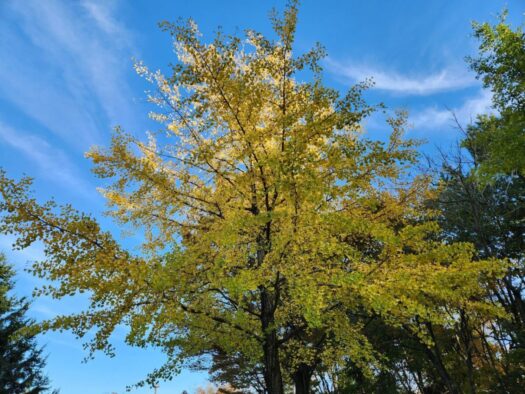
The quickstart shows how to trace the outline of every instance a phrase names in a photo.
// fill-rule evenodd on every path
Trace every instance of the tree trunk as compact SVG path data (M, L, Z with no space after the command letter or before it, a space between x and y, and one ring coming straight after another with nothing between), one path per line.
M442 361L439 351L434 351L429 348L425 345L424 346L425 350L430 360L434 366L443 384L448 390L449 394L459 394L460 392L455 383L446 369Z
M433 349L431 349L426 345L424 345L431 361L435 367L443 383L447 388L450 394L459 394L460 391L455 382L451 377L446 368L444 364L439 346L435 336L433 328L431 323L427 322L425 324L431 337L433 342L434 342Z
M282 394L284 393L279 354L278 339L276 329L274 326L275 296L262 287L261 292L261 321L264 338L263 346L264 362L264 377L268 392L268 394Z
M468 316L462 308L460 311L460 346L461 342L464 349L466 365L467 367L467 379L468 381L470 394L476 394L476 386L474 376L473 351L472 331L469 323Z
M293 379L295 387L295 394L310 394L311 390L311 380L313 373L313 368L305 364L300 364L293 376Z

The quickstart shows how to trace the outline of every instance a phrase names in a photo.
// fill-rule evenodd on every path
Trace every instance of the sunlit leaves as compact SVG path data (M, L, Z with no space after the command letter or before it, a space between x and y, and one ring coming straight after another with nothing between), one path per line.
M163 131L149 134L145 143L117 128L109 148L94 148L88 153L96 175L114 182L103 190L113 217L144 235L140 257L126 251L88 215L50 203L41 205L28 197L29 179L14 183L2 174L2 211L6 212L0 230L18 234L17 246L24 247L39 239L45 244L46 260L34 264L34 273L58 284L42 291L58 298L86 290L92 299L88 310L75 316L64 316L46 324L44 328L71 329L80 336L94 328L96 333L91 349L109 349L108 339L118 323L130 326L127 342L140 346L155 345L165 348L171 365L218 350L227 354L241 351L251 364L261 363L261 347L270 332L275 333L285 367L291 371L300 363L319 361L328 367L349 359L367 371L378 367L377 349L373 349L362 332L366 318L379 316L393 326L409 326L419 331L417 321L452 323L455 317L447 311L462 308L494 313L478 297L484 291L479 282L501 275L501 264L493 260L473 262L472 248L465 244L448 245L438 240L439 229L424 202L431 193L427 177L414 177L410 172L417 159L414 142L403 138L405 116L401 113L387 121L392 131L386 143L367 140L362 134L364 119L375 110L361 98L367 83L352 88L345 96L323 85L318 62L325 52L319 46L299 59L291 53L297 10L291 6L282 20L274 19L277 42L248 31L246 40L221 34L211 43L203 42L195 23L161 25L174 37L177 60L169 77L149 70L139 62L135 69L154 86L149 98L159 109L151 117L159 121ZM298 73L308 67L314 74L308 83L300 79ZM268 297L271 308L263 308L262 296ZM418 331L422 340L429 342L428 336Z

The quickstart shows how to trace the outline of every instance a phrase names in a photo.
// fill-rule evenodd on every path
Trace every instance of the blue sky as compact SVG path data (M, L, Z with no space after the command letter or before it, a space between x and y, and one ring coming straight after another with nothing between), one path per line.
M174 57L169 36L157 29L157 21L193 17L207 38L220 26L228 33L240 32L248 27L271 35L268 11L274 6L282 10L283 1L228 0L133 0L1 0L0 5L0 164L13 178L26 174L35 178L36 197L44 199L54 196L59 202L68 202L97 216L108 229L116 229L102 214L105 204L96 190L97 183L83 154L92 144L107 145L113 126L119 125L138 136L157 126L147 118L149 107L145 99L146 83L133 72L132 58L143 60L151 68L165 70ZM491 96L468 69L464 57L474 53L478 45L471 34L471 21L495 21L497 13L507 6L511 24L523 23L524 4L520 1L474 0L451 1L439 0L326 0L322 1L304 0L300 10L296 47L298 52L305 51L318 41L325 45L329 56L324 62L326 83L343 91L357 81L373 76L376 86L366 95L371 103L384 102L392 109L409 110L411 127L407 136L425 139L424 151L431 152L437 147L448 148L460 137L452 122L451 110L463 125L488 108ZM135 383L163 361L162 355L154 349L132 349L124 345L125 327L114 333L117 357L111 359L101 354L87 363L81 363L85 355L80 342L67 333L47 333L39 338L49 356L46 371L62 394L123 392L126 385ZM27 296L38 282L22 269L43 254L38 246L17 253L10 250L11 238L2 236L0 246L18 271L16 293ZM38 320L78 310L83 299L72 299L61 302L38 298L33 303L30 314ZM179 393L185 389L191 393L199 385L206 385L206 374L185 371L172 381L161 384L159 393ZM367 122L367 133L374 138L385 138L387 128L378 116ZM150 389L140 389L136 393L149 393Z

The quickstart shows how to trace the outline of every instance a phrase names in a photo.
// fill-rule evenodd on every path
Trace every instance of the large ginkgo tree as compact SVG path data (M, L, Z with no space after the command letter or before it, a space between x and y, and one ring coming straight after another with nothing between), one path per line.
M92 301L87 309L75 315L61 316L42 324L42 329L70 329L80 335L95 331L90 349L111 351L109 337L118 324L128 325L127 343L139 346L155 345L164 349L168 357L167 365L153 373L150 379L170 378L183 362L215 354L242 356L244 364L262 370L262 383L269 394L283 393L287 384L294 384L298 393L309 392L314 371L351 361L370 374L381 367L381 349L373 349L361 330L369 317L380 316L387 324L410 329L431 352L433 343L424 323L453 324L455 308L482 314L499 312L482 301L483 283L503 272L502 264L492 260L472 262L472 247L467 244L445 244L437 236L439 229L424 203L431 192L427 178L410 174L417 157L412 142L403 139L404 116L389 119L390 134L384 143L364 138L362 123L376 109L366 104L361 95L366 85L358 85L344 94L323 85L320 62L325 53L320 46L297 58L292 52L298 7L293 2L281 17L272 17L276 40L272 40L250 30L243 39L219 34L212 42L204 43L194 22L161 25L173 36L177 59L167 77L138 63L135 69L154 85L149 97L160 108L151 115L163 125L143 142L118 129L109 148L94 148L86 155L94 162L96 175L115 181L102 191L112 208L111 215L128 228L135 227L144 238L141 254L128 252L90 216L52 202L40 204L28 194L31 180L11 181L4 173L0 179L3 214L0 231L17 234L16 246L23 248L38 240L45 245L46 258L34 264L33 273L54 283L40 292L58 298L85 291Z

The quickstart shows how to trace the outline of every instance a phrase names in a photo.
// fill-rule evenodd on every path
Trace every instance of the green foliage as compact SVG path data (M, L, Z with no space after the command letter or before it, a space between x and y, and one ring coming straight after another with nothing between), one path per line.
M34 322L25 316L30 305L23 299L16 299L8 294L13 288L12 278L14 274L11 268L6 262L4 256L0 254L0 393L13 394L40 393L49 392L49 381L42 371L45 365L45 360L42 355L42 349L37 348L35 337L27 330Z
M479 174L487 179L494 175L517 173L525 177L525 109L525 34L521 26L513 30L506 22L504 12L499 23L493 26L487 23L480 24L474 23L474 35L480 40L479 57L470 59L470 64L472 68L482 80L485 87L492 91L494 108L498 111L498 115L481 116L473 126L469 127L469 138L464 142L470 144L470 149L485 149L485 156L479 168Z
M517 110L525 108L525 76L523 72L525 68L525 36L521 26L514 30L506 21L507 12L503 12L499 24L493 25L486 23L473 23L474 35L480 42L478 58L470 58L469 61L472 68L482 80L486 88L490 88L494 95L494 103L496 108L500 110L512 109Z

